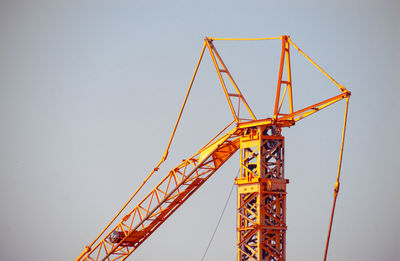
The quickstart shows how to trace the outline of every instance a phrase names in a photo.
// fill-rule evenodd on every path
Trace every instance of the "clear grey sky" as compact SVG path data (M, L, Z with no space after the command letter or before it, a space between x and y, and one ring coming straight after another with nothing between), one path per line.
M352 91L342 173L342 184L337 206L329 260L399 260L400 233L399 174L399 98L398 77L400 73L400 4L396 1L220 1L41 1L1 0L0 5L0 182L1 231L0 260L30 260L53 261L73 260L111 218L138 186L160 158L167 142L201 49L204 37L266 37L286 34L340 83ZM286 177L290 179L288 187L287 260L322 260L329 218L337 166L344 101L284 131L286 138ZM218 219L238 169L237 155L228 163L131 256L128 260L200 260ZM201 68L170 155L170 161L160 174L192 154L232 119L208 56ZM259 117L268 117L272 113L273 90L276 86L279 42L247 43L215 43L247 99ZM292 49L292 67L295 104L297 108L337 94L337 89ZM235 200L233 197L205 260L235 260Z

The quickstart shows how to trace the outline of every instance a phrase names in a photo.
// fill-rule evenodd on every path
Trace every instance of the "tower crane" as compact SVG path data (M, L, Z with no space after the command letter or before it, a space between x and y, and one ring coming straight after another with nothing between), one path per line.
M268 260L281 261L286 260L286 186L289 181L285 177L284 169L285 153L285 140L281 129L293 126L299 121L343 99L346 101L337 176L334 191L333 205L325 250L324 260L326 260L336 201L339 190L339 183L349 100L351 93L343 86L338 83L297 46L287 34L279 37L242 39L233 39L205 37L201 53L167 147L161 159L132 196L99 235L83 251L74 261L100 260L104 261L125 260L131 254L149 237L235 153L240 150L240 175L234 180L237 187L237 261L249 260L262 261ZM170 170L148 194L133 207L131 203L138 193L166 159L174 136L200 65L206 50L210 55L234 120L229 124L198 151ZM217 41L265 41L267 40L277 40L282 42L278 79L275 97L274 111L271 117L258 119L253 112L213 43ZM293 103L290 55L290 47L294 48L340 89L337 95L303 108L294 108ZM240 114L241 106L249 118L244 118Z

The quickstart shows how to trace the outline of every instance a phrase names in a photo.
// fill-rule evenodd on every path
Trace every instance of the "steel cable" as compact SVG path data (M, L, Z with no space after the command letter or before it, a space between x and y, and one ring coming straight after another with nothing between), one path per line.
M229 194L222 211L216 226L211 237L206 249L203 255L201 260L203 261L210 247L216 233L221 222L223 216L227 207L229 201L231 197L233 190L235 186L235 181L232 186ZM239 169L236 176L238 176L240 169Z

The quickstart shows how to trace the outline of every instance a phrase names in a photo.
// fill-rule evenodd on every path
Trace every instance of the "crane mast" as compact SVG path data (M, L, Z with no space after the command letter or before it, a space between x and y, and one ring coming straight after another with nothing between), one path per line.
M85 248L75 261L86 260L101 261L124 260L135 250L160 226L202 185L235 153L240 149L240 175L234 180L237 187L237 261L286 261L286 186L289 182L284 173L284 158L285 140L281 133L283 127L292 127L297 122L343 99L347 100L343 128L337 180L335 185L334 202L325 252L326 259L336 199L339 188L339 181L349 98L351 94L348 90L338 83L292 42L289 36L284 35L279 37L244 39L205 38L204 45L180 112L167 147L161 160L130 199L92 243ZM130 205L132 200L167 158L169 149L206 48L209 52L233 117L233 121L192 156L184 160L174 168L134 207ZM273 115L268 118L257 119L218 52L213 41L282 40L282 47L276 95ZM296 49L340 89L340 94L301 109L295 110L293 104L292 83L290 61L290 45ZM241 108L250 116L246 119L240 113ZM114 224L118 217L120 223ZM128 212L121 218L123 211Z
M240 139L240 177L236 178L235 182L237 189L237 260L285 260L286 224L286 185L289 181L284 176L284 138L281 134L281 130L274 125L249 128L246 132Z

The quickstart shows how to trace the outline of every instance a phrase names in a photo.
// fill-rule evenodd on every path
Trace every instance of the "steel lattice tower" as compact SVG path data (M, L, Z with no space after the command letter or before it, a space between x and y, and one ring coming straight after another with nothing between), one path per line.
M286 234L286 185L289 181L284 178L284 138L280 133L280 129L274 126L261 126L254 128L249 128L246 134L241 137L240 141L241 159L240 158L241 166L240 177L235 180L238 187L237 234L237 261L252 260L260 261L269 260L285 260Z

